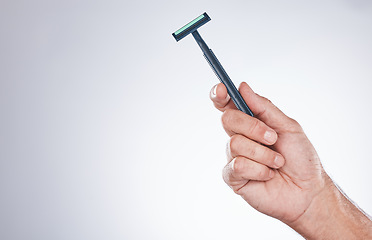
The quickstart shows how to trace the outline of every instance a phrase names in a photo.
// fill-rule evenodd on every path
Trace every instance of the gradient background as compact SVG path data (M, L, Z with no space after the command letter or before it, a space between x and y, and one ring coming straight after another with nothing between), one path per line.
M236 84L246 80L255 91L269 98L287 114L300 122L319 154L325 169L353 200L368 213L372 213L371 168L372 102L372 5L370 1L354 0L305 1L291 0L235 1L84 1L74 0L52 1L0 1L0 239L180 239L302 239L293 230L276 220L255 211L224 184L220 173L225 163L225 145L228 139L220 124L220 113L214 109L209 99L209 91L218 81L204 59L200 50L191 36L177 43L170 34L207 10L213 20L199 30Z

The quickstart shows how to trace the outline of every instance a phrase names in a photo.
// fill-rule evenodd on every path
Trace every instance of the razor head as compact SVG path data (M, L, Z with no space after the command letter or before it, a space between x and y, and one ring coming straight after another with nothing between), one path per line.
M206 11L205 13L204 13L195 19L178 30L172 34L174 38L178 41L185 37L189 34L195 31L200 27L212 19L207 15Z

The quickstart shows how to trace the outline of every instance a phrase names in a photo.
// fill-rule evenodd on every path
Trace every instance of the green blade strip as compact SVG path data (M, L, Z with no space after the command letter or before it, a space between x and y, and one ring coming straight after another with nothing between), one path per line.
M203 18L204 18L204 14L202 14L202 15L198 17L183 27L175 32L174 34L177 35L184 31L186 29L194 24Z

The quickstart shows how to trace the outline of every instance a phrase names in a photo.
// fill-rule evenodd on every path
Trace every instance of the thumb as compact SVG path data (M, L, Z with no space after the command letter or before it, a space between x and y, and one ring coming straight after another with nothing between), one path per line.
M239 88L240 93L253 113L254 113L255 117L259 119L272 128L278 133L286 131L295 132L299 132L303 130L298 123L293 119L292 119L287 116L268 99L257 94L253 91L247 83L242 82Z

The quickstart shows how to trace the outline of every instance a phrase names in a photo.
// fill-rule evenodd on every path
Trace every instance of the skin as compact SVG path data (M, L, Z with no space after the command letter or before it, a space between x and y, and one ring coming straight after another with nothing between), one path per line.
M297 122L284 114L267 99L255 93L246 83L242 83L238 89L255 116L252 117L237 110L227 93L225 86L221 83L211 88L210 97L217 109L223 112L222 117L222 124L230 139L227 145L227 164L223 170L224 181L249 204L258 211L278 219L287 224L307 239L372 239L372 222L366 215L348 200L327 175L314 148Z

